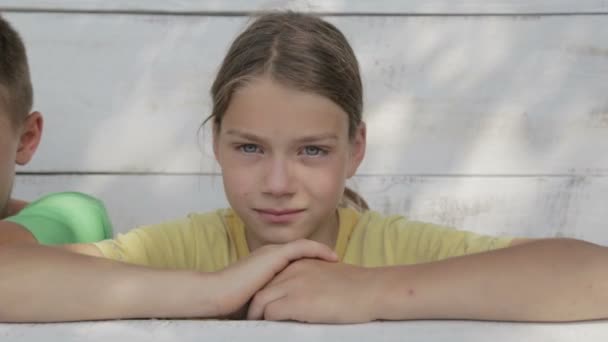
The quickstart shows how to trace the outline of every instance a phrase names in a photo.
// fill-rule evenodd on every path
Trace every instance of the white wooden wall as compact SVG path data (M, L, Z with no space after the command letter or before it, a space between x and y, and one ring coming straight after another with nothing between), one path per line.
M279 8L305 9L322 14L347 34L360 60L366 92L365 116L369 129L368 156L353 184L377 210L485 233L533 236L573 236L608 245L608 0L497 1L351 1L142 1L64 0L60 1L2 0L0 9L22 34L28 47L35 89L35 107L44 113L46 121L43 143L34 161L22 169L15 186L15 196L31 199L49 191L74 190L89 192L105 200L117 231L225 206L220 175L211 155L208 130L197 136L197 128L211 108L208 92L214 74L231 40L247 23L246 11Z

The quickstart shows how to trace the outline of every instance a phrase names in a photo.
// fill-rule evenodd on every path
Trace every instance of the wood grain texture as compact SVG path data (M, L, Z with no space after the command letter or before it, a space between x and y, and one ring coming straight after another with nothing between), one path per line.
M369 142L367 157L360 170L360 174L468 174L481 175L608 174L608 137L608 29L608 15L596 16L498 17L329 17L350 39L360 61L366 90L365 116L368 124ZM201 16L8 13L8 17L23 34L29 49L36 92L36 107L46 114L47 124L43 144L37 156L26 170L33 172L171 172L184 173L217 171L208 146L209 136L197 135L197 129L210 110L209 87L228 44L246 23L246 18Z
M348 36L360 60L366 92L365 115L369 133L367 156L355 180L356 187L377 210L487 234L525 236L570 236L607 244L605 199L608 191L608 33L608 15L359 16L326 16ZM43 2L21 2L22 6L39 6L40 11L5 13L22 34L28 46L36 95L36 107L45 113L46 127L42 145L34 161L20 171L29 173L18 178L14 194L29 200L49 191L75 190L93 193L105 201L120 233L137 226L182 217L191 211L203 211L226 206L219 174L209 147L209 131L198 134L198 127L210 109L208 90L218 66L231 40L248 22L243 16L83 13L89 10L161 11L164 5L184 11L197 10L191 1L159 2L61 2L45 3L85 11L72 13L45 12ZM575 6L574 2L498 2L486 2L487 6L563 6ZM488 8L473 1L451 6L457 14L459 6L472 6L482 12ZM357 11L362 2L353 2L350 11ZM577 2L579 12L591 2ZM196 2L196 6L211 6L212 2ZM380 2L378 6L394 6L398 3Z
M372 13L393 14L542 14L585 13L608 13L608 4L602 0L580 0L576 1L562 0L538 0L534 1L514 0L483 1L479 0L454 1L450 0L381 0L377 1L359 0L234 0L227 1L213 0L200 1L194 0L172 0L168 1L160 0L51 0L3 0L0 4L0 9L26 10L105 11L121 11L148 12L152 11L182 13L238 13L279 8L293 9L327 13L349 13L368 14Z
M576 176L566 177L444 177L422 176L378 176L356 177L350 183L369 203L371 208L385 214L401 214L413 219L474 231L482 234L533 237L576 237L608 246L608 231L605 226L608 221L605 199L608 189L608 177ZM192 212L203 212L227 206L221 176L175 175L132 175L128 176L112 175L64 175L60 176L22 176L17 179L15 195L22 198L34 198L49 192L70 190L87 192L99 197L105 202L117 232L125 232L139 225L152 224L183 217Z

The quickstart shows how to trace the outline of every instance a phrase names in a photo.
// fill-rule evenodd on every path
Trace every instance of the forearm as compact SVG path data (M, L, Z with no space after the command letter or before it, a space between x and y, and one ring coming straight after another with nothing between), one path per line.
M379 318L399 320L410 319L463 319L529 321L570 321L603 318L608 317L608 248L574 240L558 239L552 240L542 240L523 245L491 252L444 260L439 262L409 266L388 267L382 270L382 283L387 287L380 299L381 307L377 310L382 313Z
M11 216L15 215L26 206L28 205L28 202L16 199L10 199L7 205L7 216Z
M0 248L0 322L40 322L155 317L212 317L216 315L217 306L214 302L215 291L213 274L205 274L188 271L176 271L151 269L68 252L54 248L35 245L7 245Z
M22 243L26 242L29 243L37 243L36 238L27 230L18 224L13 222L5 221L0 221L0 246L10 243Z

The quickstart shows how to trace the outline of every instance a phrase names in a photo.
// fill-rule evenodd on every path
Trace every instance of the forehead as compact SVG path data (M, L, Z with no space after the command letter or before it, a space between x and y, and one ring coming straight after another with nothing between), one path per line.
M221 128L223 132L230 129L240 129L270 137L281 136L296 139L301 136L320 134L333 134L341 138L347 138L348 132L348 116L339 106L329 99L315 93L298 90L281 84L268 78L260 78L252 81L237 91L233 96L230 104L222 120Z

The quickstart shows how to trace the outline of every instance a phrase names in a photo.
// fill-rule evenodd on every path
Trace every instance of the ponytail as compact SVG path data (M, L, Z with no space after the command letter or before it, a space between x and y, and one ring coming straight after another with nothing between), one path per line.
M355 209L360 212L369 210L369 207L367 203L357 192L353 190L348 187L345 187L341 202L340 202L339 206L345 208L349 207Z

